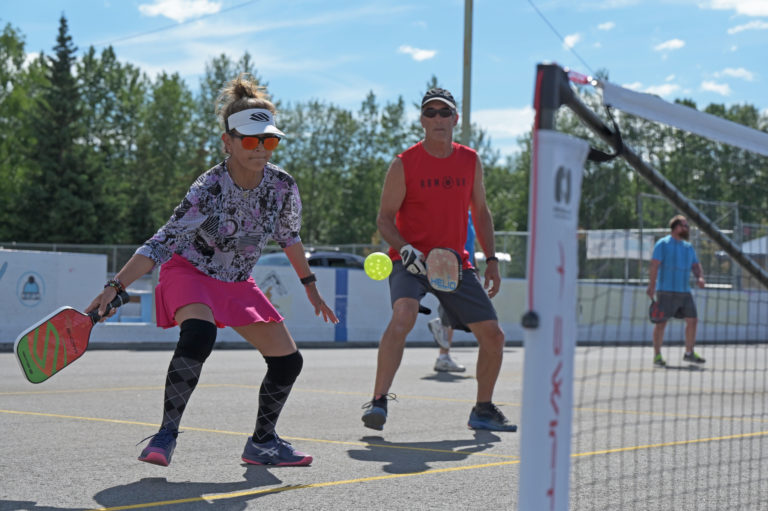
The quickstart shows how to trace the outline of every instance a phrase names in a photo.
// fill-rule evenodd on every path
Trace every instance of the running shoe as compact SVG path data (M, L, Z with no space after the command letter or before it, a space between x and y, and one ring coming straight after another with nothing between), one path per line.
M151 440L147 447L144 449L138 458L138 460L145 462L162 466L168 466L171 461L172 455L176 445L176 438L178 434L178 430L172 430L162 427L157 433L142 440L141 443L151 438Z
M362 409L366 410L361 418L365 427L380 431L382 430L387 418L387 400L396 400L396 395L391 393L383 396L378 399L374 399L362 405Z
M272 440L262 443L257 443L253 441L253 437L249 437L246 443L241 459L248 464L260 465L289 466L305 466L311 464L313 457L309 455L296 450L289 442L282 439L276 435Z
M666 366L666 362L663 358L661 354L655 355L653 360L653 364L656 366L662 367Z
M441 355L436 361L434 368L435 371L440 372L462 372L466 371L466 367L458 363L451 359L449 355L443 356Z
M687 362L689 362L701 364L705 363L705 359L695 352L693 352L689 354L688 353L684 354L683 360Z
M450 345L446 338L446 330L441 321L440 318L434 318L428 322L428 327L433 336L435 343L441 348L446 349L450 349Z
M513 432L517 431L517 425L511 424L508 420L495 404L491 404L489 409L478 413L476 406L472 409L469 420L468 425L469 429L499 431L509 431Z

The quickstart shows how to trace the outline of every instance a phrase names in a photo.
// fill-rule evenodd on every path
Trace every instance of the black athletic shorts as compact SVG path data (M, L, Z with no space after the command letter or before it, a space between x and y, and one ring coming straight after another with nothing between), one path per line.
M683 293L679 292L658 291L656 306L659 315L654 322L663 322L671 318L697 318L697 310L691 293L687 292Z
M429 292L433 293L439 301L442 307L441 322L445 325L460 330L469 331L466 325L476 322L490 320L498 320L496 312L491 301L481 283L475 269L463 269L462 274L462 280L459 288L455 293L437 292L430 287L426 276L410 274L403 266L400 260L393 262L393 270L389 277L390 293L392 305L398 298L413 298L419 301Z

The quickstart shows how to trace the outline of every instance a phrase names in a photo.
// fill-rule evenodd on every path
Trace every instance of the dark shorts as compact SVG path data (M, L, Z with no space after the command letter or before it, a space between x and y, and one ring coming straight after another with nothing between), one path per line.
M431 289L425 276L410 274L403 266L400 260L394 262L392 272L389 279L391 301L392 305L398 298L413 298L419 301L429 292L433 293L440 302L441 308L440 314L442 323L455 329L469 331L466 325L481 321L498 320L496 312L475 271L471 269L462 270L462 281L458 290L453 293L437 292Z
M671 318L697 318L697 310L691 292L682 293L678 292L659 291L657 294L657 307L661 314L660 323Z

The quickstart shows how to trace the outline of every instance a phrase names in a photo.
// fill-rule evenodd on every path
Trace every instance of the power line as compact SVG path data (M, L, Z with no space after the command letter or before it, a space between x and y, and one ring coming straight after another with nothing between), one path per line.
M528 2L534 9L549 27L561 41L565 47L567 47L578 59L590 72L594 76L595 74L591 67L586 62L573 48L572 46L566 43L565 39L557 30L553 25L546 17L538 8L533 2L533 0L528 0Z
M102 46L111 45L115 43L144 36L147 35L164 31L214 16L222 14L226 12L241 8L257 1L258 0L249 0L245 2L213 13L207 14L175 24L161 27L140 33L131 35L105 42L99 43L93 46Z

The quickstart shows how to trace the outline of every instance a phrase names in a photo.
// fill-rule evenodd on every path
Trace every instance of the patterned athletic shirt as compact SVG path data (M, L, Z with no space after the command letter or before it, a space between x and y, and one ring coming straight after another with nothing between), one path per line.
M198 177L167 223L135 253L151 258L157 265L168 261L174 253L183 257L205 274L222 281L231 282L247 280L264 247L271 238L284 248L300 241L301 215L301 201L295 180L281 168L271 163L265 166L263 179L255 189L246 190L235 184L227 170L226 160Z

